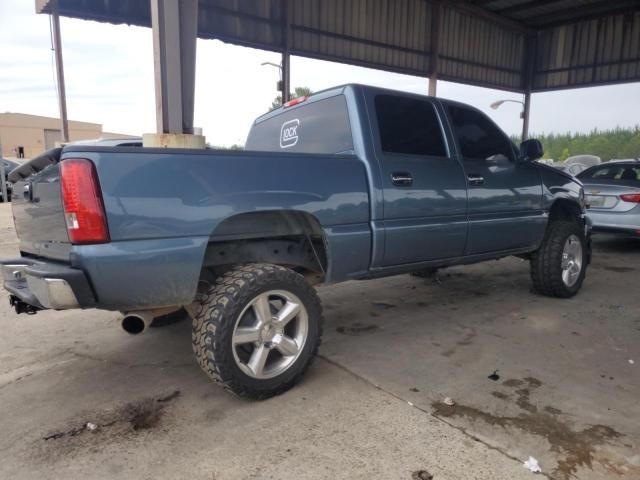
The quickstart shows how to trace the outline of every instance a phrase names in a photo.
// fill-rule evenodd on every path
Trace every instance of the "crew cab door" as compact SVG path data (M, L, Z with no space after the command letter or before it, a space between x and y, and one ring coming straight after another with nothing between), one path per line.
M384 222L384 252L381 263L383 267L460 256L464 252L467 230L466 207L466 182L461 164L450 154L444 133L443 125L434 104L430 99L373 92L368 100L373 119L374 142L382 179Z
M469 233L466 254L470 255L517 249L536 245L542 236L546 222L542 205L542 182L538 169L530 163L518 162L512 141L488 117L478 110L460 104L444 103L457 145L459 157L463 163L468 189L468 203Z

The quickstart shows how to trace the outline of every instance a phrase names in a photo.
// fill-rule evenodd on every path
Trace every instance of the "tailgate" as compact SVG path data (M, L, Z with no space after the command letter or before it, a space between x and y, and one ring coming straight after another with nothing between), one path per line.
M25 164L11 172L10 180L14 183L13 190L12 207L16 231L20 242L20 251L43 257L61 260L68 260L71 245L70 245L66 227L61 197L59 177L59 161L61 149L55 149L49 151Z

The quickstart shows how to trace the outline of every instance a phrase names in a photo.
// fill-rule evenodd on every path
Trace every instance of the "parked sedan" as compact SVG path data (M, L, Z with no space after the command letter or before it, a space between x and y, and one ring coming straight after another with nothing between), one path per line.
M640 159L630 160L612 161L591 167L576 176L584 183L586 202L589 206L588 215L592 221L594 231L640 235Z
M7 181L9 173L15 168L19 166L19 164L10 160L3 158L0 159L4 165L5 177L5 181ZM11 201L12 188L12 184L8 182L7 185L7 191L9 199ZM4 202L4 198L2 196L2 191L0 187L0 202Z

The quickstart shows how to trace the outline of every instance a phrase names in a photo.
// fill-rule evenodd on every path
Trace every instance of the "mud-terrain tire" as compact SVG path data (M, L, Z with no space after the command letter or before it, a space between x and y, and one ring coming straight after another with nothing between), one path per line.
M530 256L531 276L534 290L543 295L561 298L570 298L577 294L581 287L585 277L588 263L588 247L584 232L580 225L576 222L570 221L553 221L547 228L543 241L539 249Z
M209 377L237 395L257 399L263 399L283 393L299 381L316 356L321 341L323 317L320 301L315 291L305 280L303 276L291 270L271 264L249 264L237 267L224 273L212 285L204 286L198 294L195 302L188 310L193 320L192 345L198 363Z

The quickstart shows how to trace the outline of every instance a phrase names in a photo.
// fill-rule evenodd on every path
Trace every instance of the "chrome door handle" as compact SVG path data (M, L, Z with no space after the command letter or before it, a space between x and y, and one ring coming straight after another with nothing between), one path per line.
M395 172L391 174L392 183L397 186L411 186L413 182L413 178L410 173L404 172Z
M484 177L478 174L469 174L468 177L468 182L470 186L479 186L484 184Z

